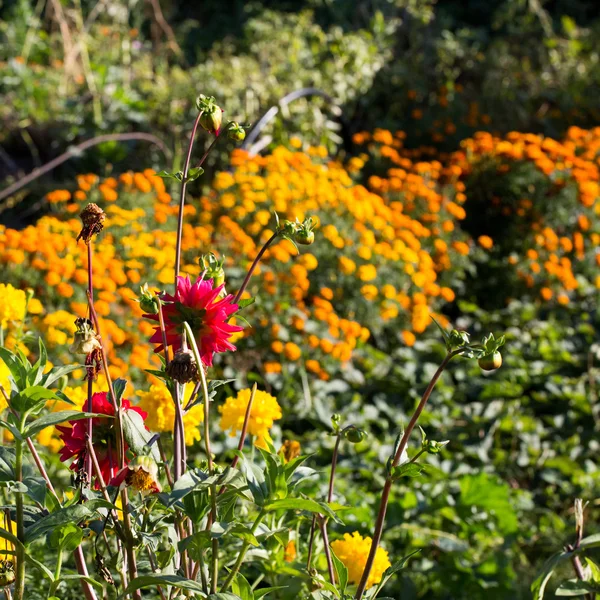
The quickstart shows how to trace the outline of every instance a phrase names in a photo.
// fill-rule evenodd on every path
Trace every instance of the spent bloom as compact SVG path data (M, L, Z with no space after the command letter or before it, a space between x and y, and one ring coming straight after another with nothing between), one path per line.
M256 390L254 399L251 409L248 427L249 434L255 436L255 446L267 448L266 442L273 442L269 432L275 421L282 418L282 412L276 398L265 392ZM218 408L221 415L220 426L223 431L229 431L229 435L233 437L242 430L246 411L251 395L251 389L244 389L239 391L236 397L230 397L226 399L225 404Z
M117 486L125 485L131 487L143 495L160 492L162 489L158 479L158 465L151 456L136 456L127 466L122 469L110 483L110 485Z
M214 353L237 349L228 341L232 334L242 331L242 327L229 324L229 319L238 309L238 305L232 302L233 296L229 295L219 298L224 285L214 286L213 280L198 278L193 284L189 277L178 276L177 281L177 290L174 296L165 293L162 297L164 304L163 310L167 341L167 345L173 347L175 351L179 350L184 329L183 323L187 322L194 333L203 364L211 367ZM159 344L155 351L159 352L163 350L162 335L158 325L149 342ZM144 315L150 319L158 322L158 315Z
M331 546L337 556L347 568L349 580L352 583L358 584L362 576L372 544L372 539L369 537L363 538L357 531L352 534L345 533L343 540L337 540L331 543ZM372 569L367 582L367 589L380 582L383 574L391 565L387 552L381 547L377 549Z
M151 385L149 391L137 393L140 398L139 407L148 414L144 424L153 432L172 432L174 427L175 413L175 406L173 398L164 384ZM185 413L183 420L184 424L186 445L191 445L195 442L200 440L200 426L204 420L203 404L197 404ZM193 390L193 386L187 386L183 404L187 404Z
M117 441L113 417L115 413L114 407L110 401L106 392L99 392L92 395L92 412L107 415L107 417L93 417L93 437L92 442L99 464L103 480L108 483L113 477L118 466ZM76 471L84 465L87 452L86 447L86 437L87 425L85 420L69 422L70 427L64 426L55 427L60 433L64 446L60 451L60 458L62 462L75 458L70 468ZM132 406L129 400L121 399L122 412L132 411L137 413L145 420L148 414L137 406ZM97 489L100 483L96 482Z

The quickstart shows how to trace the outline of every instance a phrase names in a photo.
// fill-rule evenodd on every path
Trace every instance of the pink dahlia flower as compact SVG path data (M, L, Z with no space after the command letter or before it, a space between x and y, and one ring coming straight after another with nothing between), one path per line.
M235 346L228 341L233 334L242 331L242 327L229 324L228 320L238 309L238 305L232 302L232 294L219 298L225 284L215 287L212 279L204 280L199 278L192 284L190 278L179 276L177 280L177 290L175 296L167 294L162 295L167 344L176 351L180 349L184 321L189 324L194 334L203 364L212 367L214 352L235 351ZM158 345L154 351L159 352L164 349L162 336L159 325L149 341ZM158 322L158 315L143 315L148 318Z
M96 417L92 419L93 425L92 442L99 464L101 473L105 483L109 483L113 478L119 467L118 463L116 430L113 417L115 413L114 407L109 400L106 392L92 394L92 412L106 415L112 418ZM65 445L59 452L61 461L65 462L71 459L75 459L71 465L72 470L77 471L85 466L87 452L86 443L87 421L83 420L69 422L70 427L64 426L57 426L61 439ZM122 399L121 404L123 412L132 411L136 412L145 420L148 414L140 408L132 405L128 399ZM96 490L100 487L97 480L95 484Z

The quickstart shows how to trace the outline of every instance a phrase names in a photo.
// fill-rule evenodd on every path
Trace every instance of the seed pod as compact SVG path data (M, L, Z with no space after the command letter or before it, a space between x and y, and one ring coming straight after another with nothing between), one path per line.
M184 384L193 381L197 381L199 376L198 366L192 352L188 350L180 350L175 355L173 359L166 368L167 375L181 384Z

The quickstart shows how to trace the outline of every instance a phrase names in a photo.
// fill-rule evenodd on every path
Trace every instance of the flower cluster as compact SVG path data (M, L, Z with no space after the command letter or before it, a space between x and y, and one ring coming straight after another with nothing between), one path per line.
M247 433L255 437L255 446L266 448L267 442L272 443L270 431L275 421L282 418L282 412L276 398L266 392L257 390L251 407ZM242 429L246 412L251 395L251 389L244 389L239 391L236 397L229 397L219 409L221 415L220 426L222 430L229 431L230 436L236 436Z
M342 540L332 541L331 546L337 557L341 560L348 570L348 577L350 582L355 583L359 582L363 573L372 544L372 539L369 537L364 538L357 532L350 534L346 533ZM367 589L378 583L381 579L383 574L391 565L388 557L388 553L383 548L379 547L376 552L375 559L372 570L369 576L367 584Z

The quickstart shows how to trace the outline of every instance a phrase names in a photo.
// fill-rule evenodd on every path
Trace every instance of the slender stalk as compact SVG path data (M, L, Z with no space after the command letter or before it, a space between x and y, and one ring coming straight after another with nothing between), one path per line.
M174 483L169 466L169 464L163 447L161 438L159 437L157 441L157 444L162 461L164 465L166 477L169 484L172 489Z
M389 498L393 482L393 477L390 472L386 478L381 498L379 510L374 532L372 543L363 574L357 589L355 596L355 600L360 600L363 596L370 573L372 569L376 554L382 535ZM424 393L402 437L393 460L390 471L399 464L402 455L407 446L408 440L437 382L450 360L455 356L460 353L460 349L447 353L447 354L433 376Z
M214 474L214 467L210 439L210 401L206 376L200 353L197 344L190 326L187 322L183 323L185 333L197 364L201 379L201 387L204 399L204 433L205 449L207 457L209 475ZM218 581L218 551L219 543L216 537L212 541L211 570L211 593L216 593ZM217 495L216 484L212 484L210 496L211 500L211 512L210 517L207 521L207 531L217 520L217 510L216 497Z
M329 543L327 527L326 526L326 518L320 518L320 526L324 544L324 549L326 557L328 567L328 571L331 583L335 586L335 572Z
M243 449L247 435L250 417L253 403L257 389L257 385L255 382L252 388L250 398L246 410L243 424L237 448L240 453ZM233 459L231 463L231 468L235 468L239 460L239 455L236 455ZM223 487L221 493L226 489Z
M77 568L79 574L85 577L89 577L89 574L81 545L76 548L74 552L74 556ZM96 594L94 590L88 582L82 581L82 587L86 600L97 600Z
M187 181L191 159L195 135L200 122L201 117L203 113L200 111L197 116L193 126L189 142L186 159L184 165L180 196L178 221L177 226L177 239L176 244L175 267L174 277L175 297L177 294L177 278L179 274L181 263L181 248L184 210Z
M268 248L278 236L280 234L276 231L267 241L263 246L254 260L244 280L233 301L234 304L237 304L246 288L255 269L264 254Z
M17 537L21 543L16 546L16 563L15 600L25 600L25 554L23 545L25 540L24 511L23 492L16 492L16 509L17 531ZM23 444L22 440L15 439L15 477L18 482L22 482L23 472Z
M222 593L226 592L235 577L239 571L247 552L251 545L249 541L245 541L239 553L235 563L230 572L220 591ZM251 533L254 534L256 530L266 515L266 511L262 509L257 516L251 528Z
M310 571L311 567L313 552L315 538L316 532L316 515L313 515L309 539L307 558L307 571Z
M116 400L116 396L108 367L107 355L102 339L99 321L93 302L93 298L88 294L88 303L92 320L100 342L103 365L106 378L115 410L115 421L117 428L117 438L119 461L119 468L124 468L125 464L125 444L123 432L122 413L121 406ZM128 510L128 502L127 489L121 491L122 508L123 512L124 542L127 556L128 570L132 580L137 576L137 569L135 555L133 548L134 541L132 533L130 517ZM136 589L133 593L135 600L141 600L142 596L140 591Z
M87 257L88 263L87 267L88 275L88 293L93 303L94 292L93 283L93 243L91 238L87 244ZM86 368L86 375L88 380L87 391L87 405L86 409L89 413L93 413L93 404L92 400L93 392L93 379L90 372L89 373ZM86 477L87 481L91 486L92 476L92 460L88 453L86 457ZM87 436L89 440L93 440L93 418L87 418Z
M174 480L177 481L186 470L186 458L185 435L182 406L180 398L183 397L183 390L177 382L175 382L175 389L174 398L175 408L174 431Z

